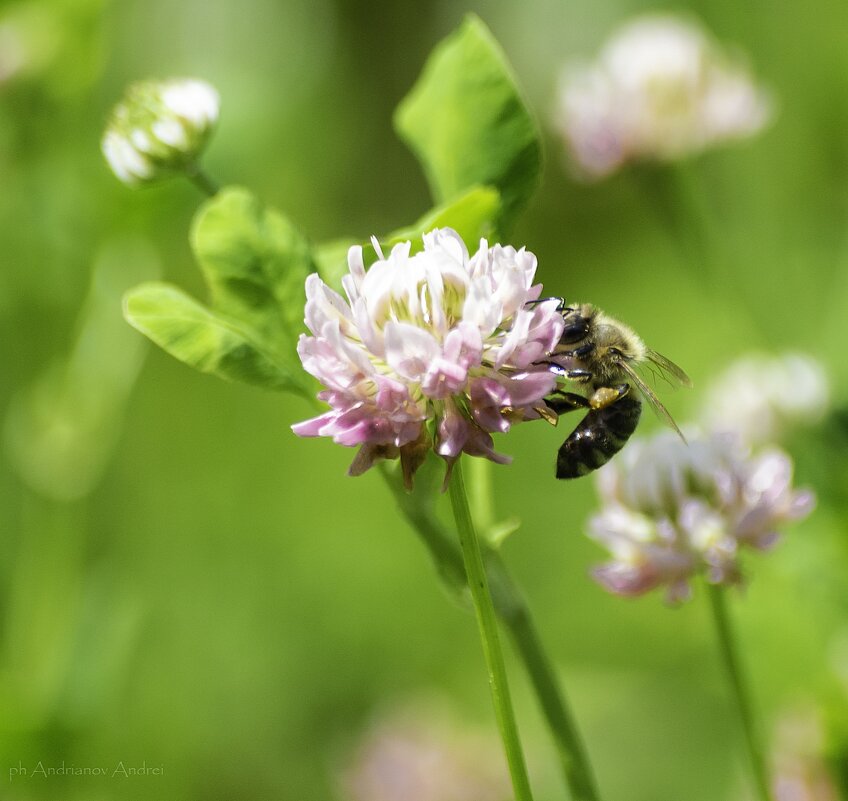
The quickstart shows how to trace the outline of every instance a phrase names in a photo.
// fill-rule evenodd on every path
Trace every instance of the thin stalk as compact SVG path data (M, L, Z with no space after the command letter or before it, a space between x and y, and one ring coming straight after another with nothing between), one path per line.
M524 666L555 745L565 781L573 801L600 801L595 778L581 738L552 662L546 654L525 599L512 578L498 552L483 544L484 561L489 577L493 600L497 614L509 631L518 655ZM452 535L430 509L422 504L418 489L412 493L405 492L396 477L382 463L380 470L401 511L428 550L436 568L454 596L461 598L467 591L463 561Z
M558 683L554 669L544 649L526 605L521 604L505 622L509 628L516 648L529 675L547 724L551 732L561 767L573 801L599 801L598 789L584 745L571 715L567 701Z
M471 512L478 534L484 534L491 529L495 521L491 467L492 462L484 458L472 458L467 461L468 487L468 495Z
M516 801L532 801L532 795L510 696L504 659L500 644L494 606L476 532L471 517L459 459L453 467L449 490L465 566L468 584L474 605L489 676L490 688L496 716L508 763Z
M750 695L740 662L738 651L727 608L724 588L717 585L708 585L712 614L719 643L719 648L744 731L746 747L757 792L761 801L772 801L767 772L762 747L759 741Z
M198 187L200 191L210 197L214 196L219 192L219 187L203 170L198 164L190 166L186 171L186 175L189 180Z

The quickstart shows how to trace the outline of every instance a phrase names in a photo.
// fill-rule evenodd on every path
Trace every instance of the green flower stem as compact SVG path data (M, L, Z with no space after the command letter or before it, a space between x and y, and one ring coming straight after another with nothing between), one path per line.
M516 801L533 801L523 754L510 696L503 654L500 645L495 612L481 550L471 516L462 474L461 460L457 460L453 467L449 490L470 590L474 605L489 675L489 682L498 723L507 758Z
M599 801L599 795L593 773L579 733L573 720L565 697L558 683L554 669L544 649L526 605L520 598L504 621L510 631L516 648L527 670L547 724L551 732L562 770L573 801ZM518 596L517 591L512 587L513 598Z
M492 462L484 458L472 458L467 461L468 484L467 489L472 518L475 524L478 534L485 540L485 533L491 530L494 523L494 510L492 480L491 472Z
M498 552L481 542L496 612L509 631L518 655L524 665L552 736L566 783L573 801L600 801L591 767L566 699L561 691L555 669L545 652L524 597L515 584ZM467 600L468 591L462 557L451 533L436 516L432 507L432 492L423 491L417 486L413 493L405 492L398 479L383 463L379 468L401 511L427 548L444 584L459 601Z
M761 745L758 736L749 692L746 685L726 604L725 589L717 585L709 585L709 596L721 654L744 731L746 746L758 795L761 801L772 801L768 777Z
M186 177L205 194L210 197L214 197L219 191L219 187L205 172L199 164L195 164L186 169Z

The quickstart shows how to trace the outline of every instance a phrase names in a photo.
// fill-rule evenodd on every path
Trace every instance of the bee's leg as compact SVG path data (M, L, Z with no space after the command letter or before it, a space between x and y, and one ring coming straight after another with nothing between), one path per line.
M532 363L536 366L542 365L547 366L550 372L576 381L585 382L590 381L593 375L590 371L580 368L567 368L557 363L546 360L543 360Z
M601 387L595 390L588 400L588 405L593 409L602 409L616 402L629 393L630 387L628 384L624 383L611 387Z
M556 355L561 357L583 359L594 351L595 347L595 343L587 343L587 344L573 350L557 350Z
M555 311L559 312L565 311L568 307L567 307L565 298L561 297L552 296L550 297L541 298L534 300L528 301L523 305L530 306L553 300L559 301Z
M590 402L583 396L576 393L568 392L560 390L555 390L554 397L550 397L543 399L546 406L558 414L563 414L576 409L582 409L589 408Z

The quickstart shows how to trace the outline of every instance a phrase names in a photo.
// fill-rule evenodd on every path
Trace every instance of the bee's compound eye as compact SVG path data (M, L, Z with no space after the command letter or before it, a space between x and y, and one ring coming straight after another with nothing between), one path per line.
M560 340L560 344L572 344L580 341L585 338L588 333L589 328L588 321L581 316L567 315L564 319L565 325Z

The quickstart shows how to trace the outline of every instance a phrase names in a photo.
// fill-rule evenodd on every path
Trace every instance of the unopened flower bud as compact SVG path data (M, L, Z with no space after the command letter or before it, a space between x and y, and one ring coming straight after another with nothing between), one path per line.
M218 117L219 97L215 89L204 81L193 79L171 79L164 81L143 81L130 86L124 98L113 110L101 143L103 154L114 173L121 181L132 185L152 181L169 173L188 171L195 165L206 145Z

